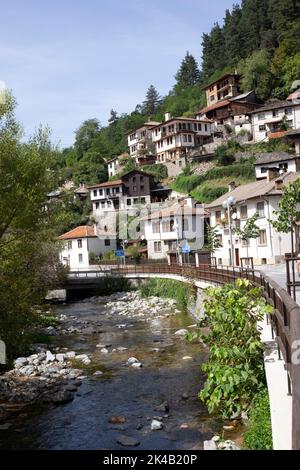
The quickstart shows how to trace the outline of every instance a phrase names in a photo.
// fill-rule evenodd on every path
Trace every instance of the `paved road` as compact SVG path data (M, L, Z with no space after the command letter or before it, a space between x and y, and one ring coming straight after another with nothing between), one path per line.
M266 274L276 282L282 287L286 289L286 265L284 262L283 264L273 265L268 265L256 266L255 268L266 273ZM300 305L300 291L298 287L297 289L297 303L299 303ZM295 277L297 282L300 279L298 276L296 271Z

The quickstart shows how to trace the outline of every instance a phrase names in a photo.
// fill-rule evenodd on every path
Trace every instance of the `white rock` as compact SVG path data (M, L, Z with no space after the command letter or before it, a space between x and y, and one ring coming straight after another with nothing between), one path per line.
M204 451L214 451L218 450L216 443L212 440L205 440L203 446L204 444Z
M181 359L185 361L192 360L193 358L189 356L185 356Z
M157 431L163 429L163 423L157 420L153 420L151 424L151 430L153 431Z
M184 335L188 334L188 330L184 329L182 329L177 331L173 334L176 336L186 336Z
M66 358L70 359L74 359L76 356L76 352L74 351L71 351L67 352L65 356L66 356Z
M21 358L17 358L14 362L14 366L16 369L20 369L22 367L27 365L28 364L28 360L27 358L19 357Z
M76 356L76 360L83 361L90 358L87 356L89 355L83 354Z
M57 361L60 361L58 362L63 363L65 360L65 354L56 354L56 356L55 356Z
M132 357L128 359L127 362L128 365L131 365L135 363L139 363L139 360L137 358L133 357Z
M108 354L109 352L107 348L102 348L100 352L104 354Z
M46 357L45 361L48 363L49 362L54 362L55 360L55 355L50 352L52 351L47 351L46 353Z
M92 375L97 376L102 376L103 374L103 372L101 371L97 371Z
M134 363L131 365L131 367L136 368L142 368L142 363L138 362Z
M88 358L87 358L82 361L84 365L88 365L91 364L91 360Z

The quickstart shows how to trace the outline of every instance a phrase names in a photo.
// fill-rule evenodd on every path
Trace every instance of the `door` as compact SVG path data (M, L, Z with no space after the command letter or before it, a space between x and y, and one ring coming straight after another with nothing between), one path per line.
M240 266L240 261L239 250L237 247L235 250L235 264L236 266Z

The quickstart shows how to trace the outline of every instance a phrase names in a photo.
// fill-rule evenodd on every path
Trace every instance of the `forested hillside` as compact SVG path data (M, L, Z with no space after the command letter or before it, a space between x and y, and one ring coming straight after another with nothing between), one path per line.
M162 119L165 111L169 111L174 116L190 116L205 104L205 97L202 89L203 85L218 78L225 72L236 70L241 74L243 91L254 89L260 101L285 98L289 92L294 81L300 79L300 0L243 0L240 5L234 5L231 11L226 10L223 24L214 24L210 32L202 34L203 56L196 59L187 52L175 77L175 85L166 97L161 97L153 85L148 88L144 103L136 105L132 113L119 116L117 110L112 110L108 126L102 127L97 119L86 120L77 131L74 147L63 150L57 165L62 171L62 178L72 176L76 184L82 181L92 183L104 181L107 177L105 164L106 160L127 150L127 134L150 118L156 120ZM199 40L202 35L199 30Z

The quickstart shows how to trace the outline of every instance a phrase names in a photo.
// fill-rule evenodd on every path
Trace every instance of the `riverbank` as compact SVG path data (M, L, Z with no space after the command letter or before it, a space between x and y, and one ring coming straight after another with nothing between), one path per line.
M50 344L37 346L44 349L34 354L47 354L49 350L56 359L44 365L45 357L31 358L19 368L31 366L30 361L37 368L53 369L54 376L46 379L54 381L55 386L72 394L65 403L44 400L42 388L39 396L28 402L9 400L9 393L6 397L5 414L15 406L15 412L6 415L0 424L7 429L2 432L0 448L21 449L113 449L130 448L133 441L142 449L202 449L204 442L222 431L223 422L210 416L198 398L198 391L204 379L199 370L199 366L207 356L207 351L199 345L188 344L185 340L185 332L195 329L194 321L177 307L174 300L152 297L145 299L135 292L117 294L107 297L94 297L81 302L54 307L60 321L58 326L48 327L51 338ZM44 372L39 370L24 369L32 374L16 379L33 384L47 381L42 379ZM59 376L59 372L66 369L71 373L81 374L75 377ZM41 364L33 363L41 359ZM72 352L76 355L69 357Z

